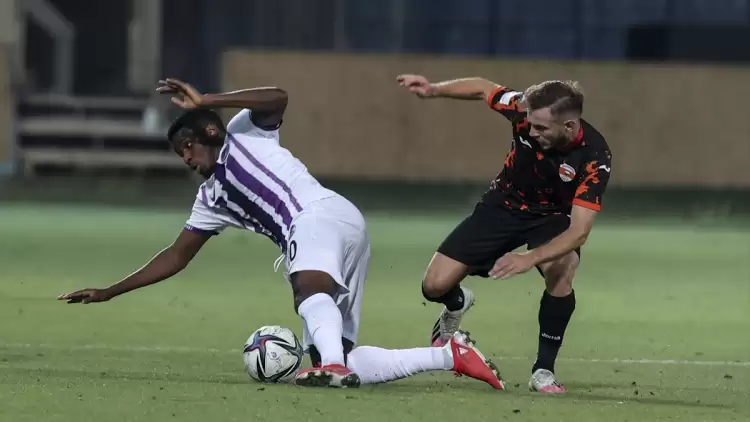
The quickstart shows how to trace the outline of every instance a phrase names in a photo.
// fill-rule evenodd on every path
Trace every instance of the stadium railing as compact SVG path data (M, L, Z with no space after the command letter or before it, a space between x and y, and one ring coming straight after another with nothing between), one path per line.
M164 129L161 122L158 104L142 98L106 98L78 97L55 95L34 95L23 99L19 105L18 124L19 151L23 170L26 175L33 175L37 168L45 166L63 167L73 169L108 168L112 167L135 170L158 168L178 169L184 166L180 160L176 158L163 138Z

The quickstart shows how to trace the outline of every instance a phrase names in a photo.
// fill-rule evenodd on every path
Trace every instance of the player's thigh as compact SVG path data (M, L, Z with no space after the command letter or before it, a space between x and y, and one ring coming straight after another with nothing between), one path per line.
M335 295L336 304L342 316L342 342L345 359L357 343L365 282L368 274L371 251L369 242L358 243L349 246L345 259L343 275L344 279L343 288L340 285ZM311 334L307 332L307 327L303 327L303 342L309 353L313 366L320 366L320 355L313 343Z
M324 293L336 298L339 292L346 290L343 271L345 259L346 242L344 236L337 232L335 224L318 218L303 216L294 222L292 227L286 255L286 265L294 296L295 309L307 298L318 293Z
M363 219L358 210L342 198L333 198L324 205L320 206L300 215L293 221L287 254L286 266L295 295L295 305L297 306L308 297L318 293L330 294L338 303L342 297L350 294L353 289L359 289L360 285L352 285L352 268L358 266L362 254L369 249L369 241Z
M424 285L426 290L441 291L446 292L469 274L488 278L488 272L499 257L519 247L524 243L520 235L522 227L514 214L504 208L492 207L479 203L475 208L472 214L466 218L449 234L439 247L426 272Z

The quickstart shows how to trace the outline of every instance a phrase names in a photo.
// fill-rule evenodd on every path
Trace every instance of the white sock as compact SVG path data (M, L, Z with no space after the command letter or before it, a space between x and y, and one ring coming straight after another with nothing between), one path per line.
M441 370L449 370L453 368L453 358L449 343L444 347L433 347L391 350L368 346L360 346L351 351L347 360L347 367L356 373L360 377L362 384L370 384L383 383L408 377L421 372Z
M323 293L319 293L311 296L301 303L298 309L298 313L303 319L308 332L312 338L314 346L320 354L322 365L337 364L344 365L344 355L342 341L342 315L332 297Z

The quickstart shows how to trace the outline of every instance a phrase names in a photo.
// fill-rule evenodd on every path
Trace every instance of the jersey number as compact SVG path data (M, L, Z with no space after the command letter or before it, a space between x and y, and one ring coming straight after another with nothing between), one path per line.
M292 240L289 245L289 258L290 262L294 260L296 257L297 249L297 245L296 241Z
M291 240L289 244L288 251L289 260L290 262L294 260L296 256L297 250L297 244L295 240ZM290 229L289 239L290 238L291 239L294 235L296 230L296 226L292 225Z

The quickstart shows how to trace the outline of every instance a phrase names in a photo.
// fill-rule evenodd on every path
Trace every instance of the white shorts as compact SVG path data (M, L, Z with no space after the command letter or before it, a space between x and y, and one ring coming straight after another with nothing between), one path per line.
M361 305L365 281L367 276L371 251L365 220L358 208L341 195L320 200L306 206L304 210L292 220L285 263L287 280L293 273L309 270L325 272L335 280L339 287L335 300L341 312L343 320L343 337L356 344L360 321ZM303 345L306 351L312 343L312 336L303 328Z

